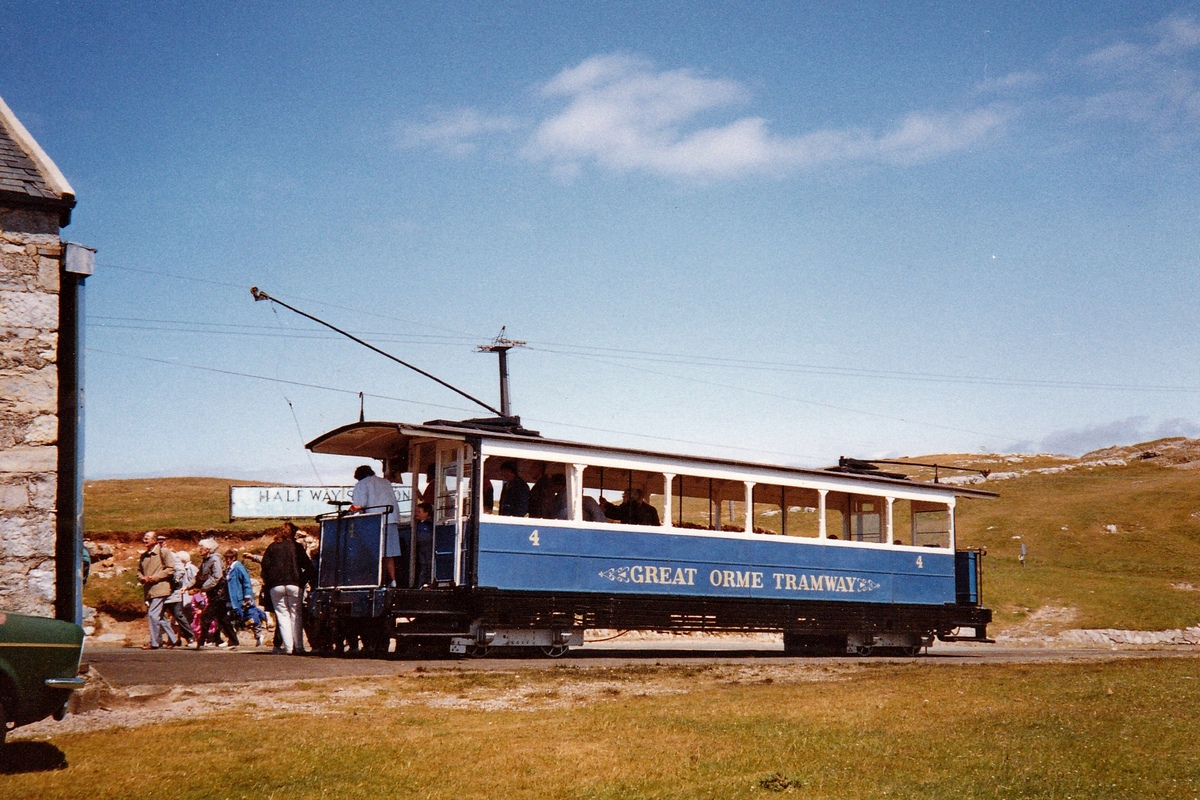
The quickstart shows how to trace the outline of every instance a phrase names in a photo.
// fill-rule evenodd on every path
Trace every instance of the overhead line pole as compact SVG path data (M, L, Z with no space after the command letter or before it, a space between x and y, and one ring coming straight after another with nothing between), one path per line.
M517 340L511 340L505 337L506 326L502 326L500 333L490 344L477 346L477 352L492 352L498 355L499 363L500 397L502 416L506 417L511 416L508 381L507 354L511 348L525 346L526 342Z
M330 329L371 350L432 380L491 412L499 416L509 416L495 408L426 371L407 362L335 326L271 296L255 287L251 287L251 292L256 302L266 300L277 304Z

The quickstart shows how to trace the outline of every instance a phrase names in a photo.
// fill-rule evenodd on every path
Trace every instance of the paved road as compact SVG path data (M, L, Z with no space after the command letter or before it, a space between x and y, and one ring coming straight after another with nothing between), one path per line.
M466 669L507 671L551 668L563 665L582 668L610 668L652 664L674 665L755 664L874 663L886 661L940 664L1023 663L1108 660L1154 656L1200 657L1200 651L1191 648L1166 650L1056 649L987 645L937 644L925 655L914 657L871 657L801 658L783 655L782 646L758 641L735 640L706 643L701 648L694 642L645 643L637 647L615 642L590 644L561 659L493 657L478 659L418 660L304 657L273 655L268 648L243 647L231 652L209 648L198 652L184 649L151 651L107 646L88 646L83 659L114 687L151 686L400 675L418 670Z

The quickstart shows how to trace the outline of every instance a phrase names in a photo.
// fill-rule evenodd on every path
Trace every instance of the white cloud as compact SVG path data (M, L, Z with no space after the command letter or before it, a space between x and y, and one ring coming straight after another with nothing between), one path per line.
M1022 442L1022 450L1036 449L1042 452L1052 452L1079 455L1106 447L1136 444L1164 438L1180 436L1193 437L1200 436L1200 427L1189 420L1181 418L1167 419L1152 427L1147 425L1149 418L1145 416L1134 416L1128 418L1081 428L1061 430L1046 436L1035 449Z
M977 94L1005 94L1023 91L1036 87L1045 83L1047 78L1045 74L1032 70L1019 70L997 78L992 78L981 82L974 88Z
M1136 123L1157 134L1168 132L1174 137L1189 129L1194 136L1200 117L1200 67L1197 56L1200 51L1200 24L1190 18L1172 17L1141 31L1134 41L1122 41L1097 49L1080 59L1084 79L1094 82L1095 90L1081 98L1082 115L1089 120L1104 119Z
M748 102L750 93L736 81L698 75L692 69L660 70L647 60L628 55L614 54L593 57L559 73L541 88L544 98L566 102L562 109L540 122L525 151L529 157L550 162L559 173L576 174L588 162L621 172L641 171L682 178L734 178L753 173L776 173L840 162L869 160L908 163L968 149L999 129L1005 116L997 107L947 114L910 114L891 130L878 134L858 129L827 129L789 137L772 132L765 118L749 115L719 124L704 124L703 118Z
M1173 17L1167 19L1158 26L1159 40L1155 47L1157 52L1170 55L1200 48L1200 24L1195 19L1179 17Z
M472 108L462 108L438 113L426 122L402 122L396 127L397 143L404 148L432 147L454 155L467 155L477 150L481 139L495 133L515 131L520 124L511 117L489 115Z
M396 130L399 146L434 148L453 155L466 156L504 135L511 146L522 135L521 154L548 167L553 175L570 181L589 168L698 180L736 179L750 175L776 175L842 164L869 162L908 165L978 148L1020 119L1061 133L1091 131L1108 138L1112 129L1097 124L1132 125L1145 141L1166 147L1200 139L1200 25L1192 17L1174 16L1072 57L1051 57L1041 64L980 83L964 100L962 109L936 112L917 109L885 126L832 128L795 132L780 131L764 114L745 113L754 98L741 82L688 68L665 69L644 58L622 53L597 55L560 71L537 89L549 112L521 120L467 108L439 113L426 120L400 123Z

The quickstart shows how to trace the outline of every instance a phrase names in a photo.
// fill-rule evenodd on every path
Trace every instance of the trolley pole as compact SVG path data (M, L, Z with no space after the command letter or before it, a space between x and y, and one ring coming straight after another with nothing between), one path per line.
M512 417L509 394L507 356L508 351L516 347L525 346L526 342L517 340L511 340L506 337L506 326L502 326L499 335L488 344L476 347L478 352L496 353L498 358L500 389L500 408L502 417Z

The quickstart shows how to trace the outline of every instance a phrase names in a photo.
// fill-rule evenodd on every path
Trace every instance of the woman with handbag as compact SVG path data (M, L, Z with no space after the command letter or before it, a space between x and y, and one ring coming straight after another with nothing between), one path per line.
M313 571L312 564L304 550L295 540L295 526L285 522L281 535L267 548L262 561L262 582L267 591L276 616L277 626L282 642L281 652L298 655L304 653L303 642L302 587L307 584Z

